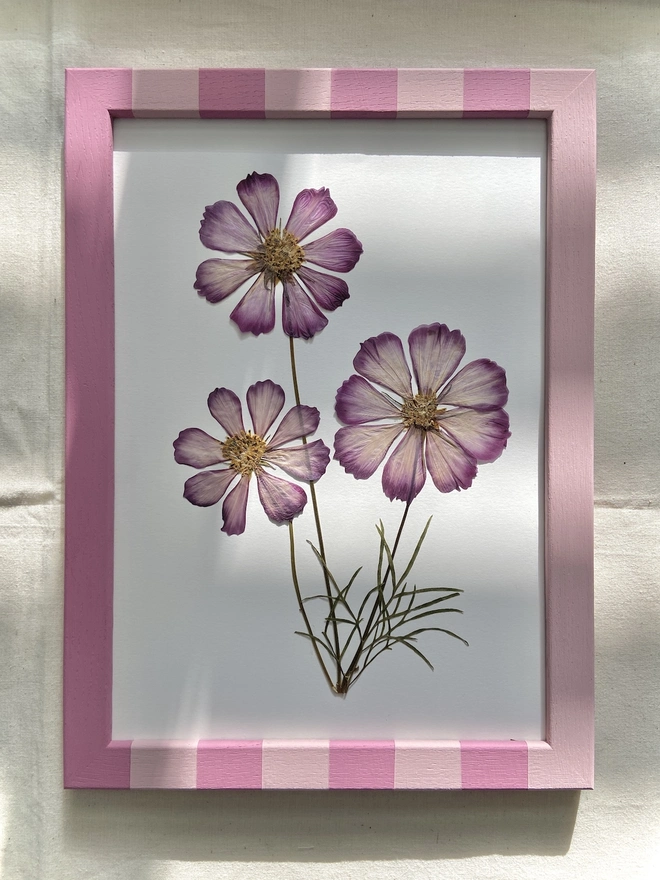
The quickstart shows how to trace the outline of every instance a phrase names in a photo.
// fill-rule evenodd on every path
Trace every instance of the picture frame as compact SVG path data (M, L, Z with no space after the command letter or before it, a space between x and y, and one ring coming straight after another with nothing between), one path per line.
M379 69L287 70L239 69L199 70L68 69L66 75L65 171L66 359L66 472L64 658L64 783L66 788L343 789L504 789L589 788L593 787L593 323L595 180L595 76L590 70L492 70ZM115 364L113 156L113 120L139 117L231 119L545 119L547 126L545 248L544 443L542 510L544 561L545 737L541 739L322 739L314 738L179 740L113 739L113 672L115 445Z

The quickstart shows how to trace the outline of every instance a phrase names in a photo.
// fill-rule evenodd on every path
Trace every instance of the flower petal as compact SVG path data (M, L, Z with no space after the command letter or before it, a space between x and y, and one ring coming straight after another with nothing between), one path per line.
M242 418L242 408L240 400L234 392L226 388L216 388L208 397L208 406L212 415L226 431L228 436L232 436L244 430L244 426Z
M225 500L222 507L223 525L221 530L228 535L236 535L241 534L245 531L246 513L250 477L244 475L239 482L229 494Z
M203 507L211 506L219 501L237 475L236 471L231 468L215 471L205 471L197 474L187 480L184 486L184 497L192 504Z
M255 434L264 437L281 411L285 400L284 390L272 380L268 379L254 384L248 389L246 397L248 408L250 413Z
M494 462L506 447L510 435L508 414L502 409L486 411L479 411L471 409L453 409L440 416L438 420L441 429L445 431L467 452L476 459L477 463Z
M244 253L256 250L260 243L259 237L254 229L235 205L227 201L218 201L214 205L206 207L200 229L200 239L205 246L211 249L233 253Z
M218 302L232 293L258 271L254 263L250 260L229 260L211 259L204 262L198 267L194 287L200 295L212 303Z
M349 296L348 286L343 279L323 273L318 272L306 266L301 266L296 273L300 279L306 286L316 302L320 307L328 311L333 311L340 306Z
M335 408L336 414L340 421L347 425L354 425L381 419L401 418L401 412L399 408L361 376L353 375L344 382L337 392Z
M506 374L503 368L491 360L485 359L479 359L469 363L458 373L443 390L438 398L438 405L446 405L463 406L478 410L496 409L505 405L508 399L508 391L506 383Z
M230 317L237 325L242 332L258 335L272 331L275 324L275 313L274 286L269 285L262 274L254 283L231 313Z
M455 443L439 434L428 430L425 454L427 466L433 482L438 490L445 493L455 490L466 489L470 487L477 472L477 468L475 459Z
M352 426L340 429L335 436L334 444L335 450L334 457L348 473L352 474L357 479L366 479L372 476L384 458L387 451L398 435L404 430L403 425L356 426Z
M357 372L366 378L404 397L412 397L411 374L405 359L403 348L401 341L397 336L390 332L386 332L370 338L361 344L360 350L354 359L353 364Z
M198 468L203 468L223 462L222 443L199 428L190 428L182 431L174 442L174 457L176 462Z
M426 478L426 470L424 462L423 449L425 432L415 428L410 428L389 458L383 471L382 480L383 489L387 497L391 500L411 501L420 493Z
M284 449L268 450L264 457L264 461L275 464L293 478L302 481L316 481L324 474L330 460L330 451L320 438L314 442Z
M262 505L269 519L277 523L288 522L301 513L307 502L307 495L301 487L262 471L256 474L259 494Z
M459 330L450 331L445 324L436 323L418 327L411 332L408 341L415 376L420 394L435 395L447 379L453 375L464 355L466 347L465 340Z
M337 208L327 188L302 190L296 197L289 217L285 225L286 229L300 241L320 226L332 219L337 214Z
M284 333L291 337L310 339L327 325L328 320L298 283L294 276L283 279L282 317Z
M279 188L277 180L270 174L261 174L253 172L237 184L237 191L241 201L250 214L263 238L276 227L279 204Z
M350 230L343 228L339 228L316 240L304 245L304 251L306 260L329 270L341 272L347 272L353 269L363 251L362 244Z
M274 435L268 445L268 451L280 447L290 441L306 437L314 433L318 427L320 416L319 410L314 407L299 405L292 408L286 413Z

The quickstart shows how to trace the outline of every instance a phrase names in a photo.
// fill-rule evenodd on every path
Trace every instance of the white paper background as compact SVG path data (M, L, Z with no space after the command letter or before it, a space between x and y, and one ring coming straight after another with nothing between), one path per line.
M539 581L538 483L542 345L544 122L540 121L169 121L115 122L116 232L116 462L114 684L114 738L152 737L543 738L542 587ZM198 263L216 255L198 242L199 221L205 205L220 199L236 200L235 184L252 170L272 172L280 181L282 221L300 188L328 186L340 211L313 239L340 225L354 230L365 249L357 268L346 276L352 296L311 343L296 343L302 400L322 410L320 435L330 447L338 424L332 411L337 387L353 372L352 361L362 340L388 329L406 338L417 325L439 321L462 330L469 346L464 362L487 356L507 369L512 438L499 461L482 467L470 491L441 496L430 481L411 509L399 559L411 551L429 515L435 518L413 575L418 586L457 586L466 593L452 603L465 611L427 622L460 632L472 647L433 633L418 642L437 670L433 673L403 647L380 657L345 699L334 697L323 682L309 644L293 633L302 626L290 578L287 530L268 522L252 489L245 535L229 537L221 533L221 505L199 510L181 498L182 484L194 472L173 462L171 444L181 429L194 426L225 439L206 408L206 397L217 385L232 388L243 398L250 383L269 377L283 386L293 406L287 340L279 323L268 336L242 338L228 317L240 294L212 307L191 288ZM318 487L328 559L342 585L363 564L367 589L378 551L374 524L381 517L392 542L404 506L383 496L379 473L369 481L356 481L333 462ZM315 540L311 505L295 523L303 594L323 592L321 573L304 540Z

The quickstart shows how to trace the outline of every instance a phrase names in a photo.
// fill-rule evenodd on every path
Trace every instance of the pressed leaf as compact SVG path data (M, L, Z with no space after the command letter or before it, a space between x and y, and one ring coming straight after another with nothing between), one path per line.
M406 616L411 613L415 613L424 609L431 608L445 601L444 598L438 598L424 603L419 604L414 607L410 607L404 611L393 613L389 616L393 619ZM439 609L429 613L442 613L448 611L459 611L459 613L464 613L456 609Z
M422 652L407 641L403 639L399 642L408 648L412 651L424 661L431 671L434 671L434 667Z
M464 590L457 588L433 587L427 588L415 588L415 593L423 593L443 591L454 593L457 595L463 593ZM409 595L405 592L397 594L400 595ZM449 596L444 598L450 598Z
M407 566L400 579L402 583L408 576L417 558L423 542L425 539L432 520L430 516L419 539Z
M421 628L403 636L402 638L410 638L411 635L414 636L421 633L434 631L444 633L460 641L464 644L469 647L469 643L464 639L453 632L449 630L441 628L435 627L429 627L427 628Z
M294 633L316 643L318 645L324 648L330 655L332 659L336 662L337 658L335 653L331 646L321 639L317 637L301 631L295 631Z

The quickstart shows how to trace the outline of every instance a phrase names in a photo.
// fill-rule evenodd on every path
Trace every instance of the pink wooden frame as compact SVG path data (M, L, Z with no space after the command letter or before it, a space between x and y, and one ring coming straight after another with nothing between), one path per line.
M165 70L69 69L66 80L65 181L66 264L67 442L64 687L64 782L68 788L448 788L591 788L593 781L592 399L595 177L595 77L590 70L522 70L348 69L288 70L238 69ZM545 484L546 740L538 742L490 741L222 741L166 742L111 740L112 684L114 417L113 137L112 117L297 118L459 117L546 118L548 127L547 250L546 263L546 465Z

